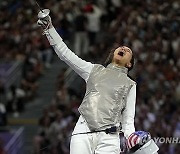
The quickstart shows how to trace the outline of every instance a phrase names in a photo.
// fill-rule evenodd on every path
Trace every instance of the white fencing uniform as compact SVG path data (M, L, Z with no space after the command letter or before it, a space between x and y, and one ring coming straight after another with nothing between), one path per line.
M65 44L54 28L49 28L45 33L50 43L53 47L55 51L59 58L65 62L77 73L85 80L87 84L86 93L82 103L79 109L81 115L76 125L73 133L81 133L90 131L99 130L110 127L116 125L121 122L122 125L122 130L126 138L135 131L134 124L135 109L136 89L136 83L130 79L127 75L127 68L123 67L119 67L112 64L108 64L107 68L101 65L95 64L90 63L83 60L73 53ZM107 134L104 132L98 132L100 133L82 134L72 136L70 148L70 153L73 154L119 154L120 150L119 138L118 133L114 134Z
M99 133L83 134L72 136L71 140L70 149L70 153L73 154L94 154L119 154L120 152L120 142L118 133L114 134L107 134L104 132L97 132ZM73 134L85 132L89 132L90 131L85 121L81 115L74 129Z

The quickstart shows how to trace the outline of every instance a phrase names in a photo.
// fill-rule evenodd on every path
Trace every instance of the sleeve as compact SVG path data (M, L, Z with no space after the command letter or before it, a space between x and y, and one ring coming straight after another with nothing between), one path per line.
M53 27L44 32L45 33L47 38L50 44L54 49L59 58L65 62L67 64L78 74L87 82L88 79L91 71L94 66L95 65L90 62L87 62L78 57L78 56L69 49L63 41L62 39L56 31L54 27Z
M134 84L130 90L130 91L127 98L127 104L125 109L122 114L122 130L124 133L124 137L125 135L126 139L134 132L135 132L134 122L135 112L136 96L136 84Z

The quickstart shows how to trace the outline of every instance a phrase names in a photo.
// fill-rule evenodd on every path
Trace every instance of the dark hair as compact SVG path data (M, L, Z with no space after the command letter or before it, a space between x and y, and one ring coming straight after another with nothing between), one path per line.
M104 65L105 67L111 63L113 59L115 49L112 49L106 59L104 63Z
M112 49L106 59L104 63L104 65L105 67L111 63L113 59L115 49ZM131 63L131 67L128 67L128 71L132 70L134 66L135 60L134 61L134 56L132 53L132 57L130 63Z

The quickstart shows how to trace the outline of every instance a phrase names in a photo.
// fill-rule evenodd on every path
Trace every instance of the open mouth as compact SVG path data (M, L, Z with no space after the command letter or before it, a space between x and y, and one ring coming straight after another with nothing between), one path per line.
M119 50L118 55L123 56L124 54L121 50L120 52Z

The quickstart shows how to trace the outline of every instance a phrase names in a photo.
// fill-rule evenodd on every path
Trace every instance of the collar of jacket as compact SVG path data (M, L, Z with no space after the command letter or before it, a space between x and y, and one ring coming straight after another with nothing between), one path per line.
M119 71L126 74L128 73L128 69L127 68L122 66L118 66L112 63L111 63L106 67L108 68Z

